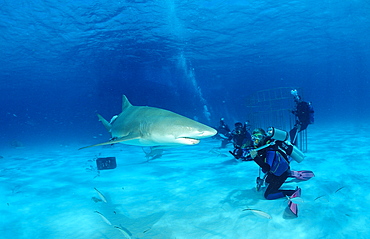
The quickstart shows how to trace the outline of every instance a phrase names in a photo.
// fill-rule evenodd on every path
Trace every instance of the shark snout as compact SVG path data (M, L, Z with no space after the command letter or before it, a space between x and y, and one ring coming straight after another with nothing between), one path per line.
M206 128L208 129L194 129L193 131L185 132L179 135L177 135L177 139L181 138L192 139L196 140L203 139L205 138L214 136L217 132L215 129L208 127Z

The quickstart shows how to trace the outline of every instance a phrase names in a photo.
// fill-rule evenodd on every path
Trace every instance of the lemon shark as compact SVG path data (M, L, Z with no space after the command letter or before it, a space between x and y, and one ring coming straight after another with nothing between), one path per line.
M155 146L170 147L184 145L194 145L199 143L201 139L213 136L218 132L216 130L208 126L193 120L170 111L158 108L146 106L133 106L124 94L122 97L122 111L119 115L113 116L110 122L106 121L101 115L97 114L99 119L111 135L112 138L109 141L80 148L81 149L111 144L120 143L139 146Z

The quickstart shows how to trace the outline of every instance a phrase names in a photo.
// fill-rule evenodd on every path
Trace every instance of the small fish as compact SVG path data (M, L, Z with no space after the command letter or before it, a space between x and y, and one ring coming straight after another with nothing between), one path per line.
M92 197L92 199L95 203L103 201L101 199L94 197Z
M98 189L94 188L103 202L107 203L107 201L105 197Z
M315 201L323 197L325 197L325 195L320 195L322 196L319 196L313 200Z
M98 214L99 214L104 221L109 225L113 225L112 224L104 215L97 211L94 212Z
M218 155L220 154L220 152L214 149L212 149L208 152L210 153Z
M146 161L150 161L155 159L160 158L162 157L163 153L164 150L160 148L156 147L150 147L150 151L148 152L143 148L142 147L143 152L147 155L145 156L148 160Z
M336 193L346 187L344 186L341 187L334 192Z
M213 149L212 149L208 152L216 155L218 156L216 157L227 157L229 156L225 154L220 152L220 151Z
M263 211L255 209L245 209L242 211L250 211L256 215L264 218L271 219L273 218L267 213Z
M144 231L142 232L144 233L148 232L151 228L149 228Z
M304 201L301 197L297 197L291 198L288 196L286 196L288 201L290 201L297 204L304 203Z
M121 232L127 239L131 239L131 237L127 232L126 230L118 226L114 226L114 228L115 228Z
M318 196L318 197L313 200L316 201L324 203L328 203L329 201L328 195L320 195L322 196Z

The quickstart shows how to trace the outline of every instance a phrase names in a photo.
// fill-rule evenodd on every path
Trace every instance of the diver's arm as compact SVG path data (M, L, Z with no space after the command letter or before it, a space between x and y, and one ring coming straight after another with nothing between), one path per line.
M258 151L254 150L251 150L250 153L251 156L254 161L261 167L263 172L265 173L269 171L270 169L270 165L266 163L264 159L265 154L259 154Z

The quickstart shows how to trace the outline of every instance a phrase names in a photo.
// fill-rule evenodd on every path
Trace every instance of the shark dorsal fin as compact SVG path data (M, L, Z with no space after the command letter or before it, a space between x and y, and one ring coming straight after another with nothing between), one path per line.
M126 109L132 106L132 105L129 101L125 95L123 95L122 98L122 112Z

